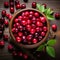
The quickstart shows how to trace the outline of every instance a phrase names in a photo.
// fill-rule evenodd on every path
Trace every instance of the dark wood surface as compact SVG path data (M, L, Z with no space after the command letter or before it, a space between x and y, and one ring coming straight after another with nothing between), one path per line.
M28 3L26 3L27 8L30 8L31 7L31 3L34 1L36 1L36 2L41 4L46 3L48 7L52 8L54 11L55 12L59 12L60 14L60 0L28 0ZM5 42L5 45L3 49L0 49L0 60L13 60L12 55L9 53L7 48L8 42ZM57 42L55 46L56 54L56 60L60 60L59 57L60 59L60 41L57 37L56 40L57 38ZM7 9L5 9L3 5L4 1L10 1L8 0L0 0L0 18L1 16L1 12L4 8L8 13L10 13L9 8ZM50 21L50 27L52 24L56 24L58 26L58 30L60 30L60 20L56 20L54 21ZM5 28L4 34L8 34L9 36L9 28ZM23 2L24 4L23 0L20 0L21 5ZM16 11L16 10L15 9L15 11ZM52 59L51 58L51 60L52 60ZM55 60L55 59L54 58L54 60Z

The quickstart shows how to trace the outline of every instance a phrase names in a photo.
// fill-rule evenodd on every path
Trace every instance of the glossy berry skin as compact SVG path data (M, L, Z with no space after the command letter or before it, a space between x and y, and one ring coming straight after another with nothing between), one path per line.
M23 9L27 7L25 6L27 5L23 4L21 5L21 9Z
M32 2L32 8L36 8L36 2Z
M34 44L38 42L36 38L35 37L32 41L33 44L34 42Z
M20 4L17 4L16 7L16 9L20 9Z
M6 19L5 22L6 23L4 23L7 28L9 24L9 23Z
M10 7L14 7L14 2L10 2Z
M15 5L19 4L19 0L15 0Z
M27 10L25 13L25 16L29 16L29 12Z
M16 37L16 42L20 43L21 42L21 38L20 37Z
M48 32L46 31L48 30L46 26L44 26L43 29L44 32Z
M13 13L14 13L14 7L10 7L10 12Z
M41 36L45 37L43 36L45 36L45 32L41 32Z
M1 41L0 42L0 47L4 47L5 43L3 40Z
M10 14L6 13L6 17L8 18Z
M9 6L9 2L4 2L4 7L8 8Z
M55 17L56 19L60 19L60 13L55 13Z
M18 36L21 37L23 36L23 33L22 32L18 32Z
M39 17L39 13L37 12L36 11L34 15L36 16L34 17Z
M6 11L4 10L2 10L2 13L1 13L3 17L6 15Z
M9 15L8 18L10 21L12 19L12 15Z
M4 35L3 38L5 41L8 41L8 37L9 39L8 35Z
M55 31L57 30L57 25L53 24L52 26L52 30Z

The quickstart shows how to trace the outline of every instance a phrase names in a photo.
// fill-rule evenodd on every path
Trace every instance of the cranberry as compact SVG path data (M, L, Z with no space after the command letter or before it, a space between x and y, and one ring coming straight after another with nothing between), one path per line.
M33 26L31 27L35 29L36 27L36 25L35 24L30 25Z
M22 39L25 40L26 38L26 36L22 36Z
M14 13L14 7L10 7L10 12L13 13Z
M22 32L18 32L18 36L20 37L24 35L23 34Z
M35 37L32 41L33 44L34 42L34 44L38 42L36 38Z
M39 35L36 31L35 36L36 37L40 36Z
M34 15L34 12L32 11L30 11L30 15Z
M31 24L31 20L27 20L27 24Z
M32 34L34 34L36 30L35 29L31 29L30 32Z
M27 36L27 40L30 41L31 41L32 37L31 33L30 35Z
M29 16L29 12L27 10L25 13L25 16Z
M41 36L38 37L39 41L41 41L43 37Z
M32 23L36 23L36 18L34 16L32 19Z
M23 30L23 26L18 26L18 28L21 32Z
M52 26L52 30L55 31L57 30L57 25L53 24Z
M11 51L13 51L13 47L10 43L8 46L8 50Z
M40 32L43 31L42 27L40 27Z
M47 32L47 27L45 25L43 28L43 31Z
M8 27L9 22L6 20L5 21L5 26Z
M10 14L6 13L6 17L8 18Z
M46 18L44 17L40 17L41 22L44 23L46 22Z
M14 0L9 0L9 2L14 2Z
M5 41L8 41L8 37L9 39L8 35L4 35L3 38Z
M16 7L16 9L20 9L20 4L17 4Z
M18 33L18 28L15 28L15 33Z
M21 5L21 9L23 9L27 7L25 6L27 5L23 4Z
M2 16L5 16L6 15L6 11L4 10L2 10Z
M36 24L37 26L41 26L42 28L43 24L39 21L37 21Z
M15 28L12 28L12 32L15 33Z
M31 25L26 25L26 28L29 32L31 29Z
M4 7L8 8L9 6L9 2L4 2Z
M17 55L16 51L13 51L12 54L13 56L17 56Z
M20 37L16 37L16 42L20 43L21 42L21 38Z
M18 16L18 19L22 20L23 17L22 16Z
M26 54L23 55L24 59L28 59L28 55Z
M38 27L36 27L36 31L39 32L40 30L40 28Z
M24 27L27 23L26 22L26 20L22 20L22 22L21 22Z
M60 13L55 13L55 17L56 19L60 19Z
M15 5L19 4L19 0L15 0Z
M12 15L9 15L8 19L9 18L10 21L12 19Z
M13 21L16 23L18 23L18 19L17 18Z
M10 7L14 7L14 2L10 2Z
M45 36L45 32L41 32L41 36L45 37L43 36Z
M45 9L47 5L45 3L41 5L45 6L44 7Z
M32 19L33 17L33 15L29 15L29 19Z
M0 42L0 47L4 47L5 43L3 40L1 41Z
M32 2L32 8L36 8L36 2Z
M18 55L19 57L23 55L23 53L22 52L18 52Z
M39 17L39 13L37 12L35 12L34 15L35 17Z
M17 21L16 26L16 27L20 26L20 25Z

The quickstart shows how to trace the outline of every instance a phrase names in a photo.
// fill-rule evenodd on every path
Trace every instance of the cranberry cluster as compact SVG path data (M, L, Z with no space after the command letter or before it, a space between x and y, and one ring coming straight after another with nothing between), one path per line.
M18 14L18 16L13 20L12 31L13 34L16 39L16 42L26 44L33 44L37 43L42 40L45 36L48 29L47 27L47 23L46 18L39 13L39 12L32 10L26 10L28 11L24 11Z

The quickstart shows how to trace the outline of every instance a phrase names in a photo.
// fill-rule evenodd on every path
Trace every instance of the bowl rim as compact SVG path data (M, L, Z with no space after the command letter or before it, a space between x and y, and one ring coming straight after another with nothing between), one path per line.
M20 47L26 48L30 49L35 48L39 46L44 42L45 42L47 37L48 37L50 26L49 22L45 15L43 13L36 9L30 8L25 8L27 9L19 10L16 12L14 14L12 18L9 23L9 31L10 35L13 40L14 43ZM17 43L14 36L13 35L11 28L12 30L12 23L15 17L21 12L26 11L27 10L33 10L39 12L41 14L46 18L48 30L44 38L39 42L35 44L29 45L25 45L21 43Z

